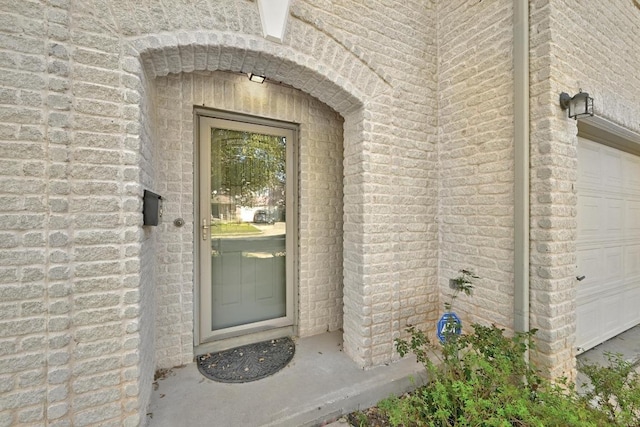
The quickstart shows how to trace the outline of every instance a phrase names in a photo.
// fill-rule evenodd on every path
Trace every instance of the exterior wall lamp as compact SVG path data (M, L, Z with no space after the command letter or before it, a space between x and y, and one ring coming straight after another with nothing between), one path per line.
M562 92L559 99L561 108L564 110L568 109L568 117L576 119L594 115L593 104L594 99L586 92L581 91L572 97L567 92Z
M265 76L252 73L248 73L248 77L250 81L263 84L266 78Z

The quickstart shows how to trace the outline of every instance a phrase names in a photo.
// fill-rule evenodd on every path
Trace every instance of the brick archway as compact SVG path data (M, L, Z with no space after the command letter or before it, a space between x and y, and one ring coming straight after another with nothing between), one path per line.
M212 71L253 72L264 75L269 79L292 86L310 95L331 107L344 118L344 205L343 256L344 350L359 366L373 365L369 324L371 302L365 295L362 263L364 258L363 232L365 195L362 165L363 152L366 146L369 113L368 108L378 96L389 90L389 86L375 73L345 49L332 60L339 64L352 61L349 76L357 76L353 80L333 68L333 64L328 64L284 46L276 45L260 38L235 34L192 32L183 32L172 35L147 36L132 41L131 54L124 59L124 67L140 80L132 80L130 98L133 104L139 107L139 140L141 153L151 153L153 144L153 107L150 97L155 78L172 74ZM186 329L193 329L193 323L182 328L181 341L181 358L166 359L162 354L157 356L166 366L189 362L192 355L192 333L190 341ZM152 156L143 154L140 165L141 169L140 181L145 187L153 186L155 170ZM150 238L142 241L142 264L153 263L154 240ZM141 323L152 336L155 313L142 311ZM142 295L149 294L144 288L150 288L149 280L141 277ZM141 345L145 349L154 347L153 342ZM193 299L187 295L184 300Z

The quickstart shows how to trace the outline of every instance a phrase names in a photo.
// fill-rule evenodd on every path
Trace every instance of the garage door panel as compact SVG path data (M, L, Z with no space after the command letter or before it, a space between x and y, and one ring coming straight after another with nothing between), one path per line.
M578 248L577 253L577 259L578 269L582 275L584 275L589 278L589 282L596 282L601 281L604 277L603 259L604 260L601 246L596 248Z
M578 168L579 180L581 184L588 188L600 188L602 184L601 170L600 151L599 147L593 143L588 143L581 146L581 149L578 154Z
M625 159L624 172L624 184L625 190L632 194L636 194L640 193L640 160L636 157L628 157L628 155Z
M625 256L624 273L625 277L632 277L637 278L640 274L640 244L636 245L629 245L624 248ZM639 309L640 312L640 306Z
M607 198L604 203L605 205L605 211L604 226L608 237L622 236L621 235L624 225L624 209L623 200L619 198Z
M636 236L640 235L640 200L630 200L626 202L625 223L625 228L630 232Z
M604 187L610 191L615 190L621 191L623 187L623 161L621 153L616 150L611 149L607 147L602 147L603 160L602 165L603 183Z
M599 317L599 310L597 301L593 301L591 302L579 304L576 311L577 318L581 320L577 323L576 336L576 340L579 347L584 350L588 349L598 344L599 334L594 332L598 330L601 321Z
M625 292L624 303L624 311L625 329L627 329L634 326L640 322L640 281L636 281L632 287Z
M588 278L578 285L578 294L576 297L577 303L585 303L594 300L603 300L610 296L622 296L626 291L628 289L627 282L621 279L613 280L615 279L609 279L597 282L592 280L590 281Z
M624 307L624 293L621 292L602 298L599 309L603 315L601 316L602 320L600 335L606 336L608 331L614 333L618 333L618 328L622 328L621 316L619 315L622 307Z
M584 351L640 323L640 157L579 137L578 150L578 161L577 204L578 208L576 245L578 274L587 276L584 281L576 282L577 345Z
M604 249L605 265L605 279L609 282L616 280L622 280L624 276L623 267L623 251L621 247L609 247Z
M579 198L578 208L579 214L577 223L579 235L586 236L598 236L600 232L600 228L602 224L602 211L603 199L600 197L587 196Z

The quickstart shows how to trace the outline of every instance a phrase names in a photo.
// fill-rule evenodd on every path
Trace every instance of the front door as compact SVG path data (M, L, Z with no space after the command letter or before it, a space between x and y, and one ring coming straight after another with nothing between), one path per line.
M199 228L200 254L200 343L293 324L293 254L295 187L293 152L294 146L294 126L267 122L258 123L199 116L200 188Z

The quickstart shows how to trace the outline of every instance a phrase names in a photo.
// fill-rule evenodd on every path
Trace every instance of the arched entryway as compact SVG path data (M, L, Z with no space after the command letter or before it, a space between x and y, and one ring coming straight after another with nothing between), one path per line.
M190 298L183 294L165 299L181 281L186 291L193 282L194 326L195 337L191 338L199 351L209 351L243 342L247 333L266 339L282 333L306 336L342 328L342 288L343 118L329 107L300 90L268 81L263 84L251 83L244 74L217 71L177 74L156 78L154 86L157 157L161 168L157 183L163 187L166 219L161 226L162 238L158 268L193 269L193 277L158 274L159 312L185 312L184 307L178 307L177 301ZM203 178L212 167L207 164L217 157L207 153L212 142L202 142L211 135L200 128L213 121L222 122L219 127L240 125L279 128L287 125L295 131L295 139L288 144L286 186L286 210L297 214L280 215L273 226L253 221L252 207L264 205L271 215L276 215L275 208L256 194L247 199L252 186L258 185L257 178L247 175L255 171L242 171L242 188L217 188L203 191L203 187L210 186L210 178ZM260 288L280 285L269 283L263 275L278 269L281 261L287 260L288 281L286 307L293 312L268 325L258 321L262 307L277 305L272 301L249 303L254 290L246 289L245 296L236 300L239 285L211 292L221 278L210 274L206 260L211 258L220 265L214 270L224 275L226 284L235 281L261 283ZM211 199L230 198L234 211L203 213ZM279 229L284 232L286 224L288 249L274 247L268 236ZM214 235L212 255L203 247L196 251L203 240L201 235L205 236L208 244L209 236ZM193 217L188 227L175 227L172 218ZM157 335L171 335L172 324L158 324ZM226 227L232 223L243 224L244 238ZM229 301L215 307L208 305L214 295ZM210 226L222 223L224 227L199 230L203 220ZM204 327L212 313L218 324ZM243 307L249 310L246 324L242 323ZM193 252L193 261L185 263L182 257ZM257 228L268 235L260 237L250 231ZM225 169L243 166L226 164ZM240 252L251 255L237 257ZM216 190L215 197L207 194ZM294 325L293 331L284 329Z
M343 119L343 145L333 141L317 141L316 147L333 145L333 149L323 153L322 160L314 159L312 154L300 156L300 163L313 162L315 166L324 165L310 176L303 175L314 169L301 167L301 189L316 181L316 187L301 193L301 206L333 208L333 218L318 210L316 217L332 223L329 237L322 237L323 243L313 241L312 229L313 215L301 215L300 244L307 252L319 247L327 256L300 253L299 324L301 333L310 334L341 326L344 331L344 350L360 366L372 366L371 300L362 267L364 262L365 202L367 171L362 169L366 141L370 136L372 108L382 107L372 101L389 89L387 84L361 62L356 61L351 68L352 81L344 78L329 64L318 61L296 51L248 36L194 33L184 33L173 36L146 37L133 41L137 51L128 63L134 69L135 60L141 61L139 94L141 143L141 181L144 186L169 195L165 201L165 212L184 218L189 225L178 229L165 219L164 231L143 241L143 262L156 264L155 274L157 309L155 313L143 313L142 323L155 330L156 367L168 367L190 362L193 357L193 334L198 305L194 304L196 272L193 245L195 237L193 200L194 106L214 108L299 123L306 120L301 133L301 147L312 147L314 139L312 133L325 134L328 139L341 138L321 130L334 128ZM252 84L241 74L250 72L265 75L280 99L276 102L265 102L265 91L242 85ZM322 264L333 275L331 282L341 279L342 290L333 285L314 289L314 281L325 281L320 273ZM336 202L322 200L321 188L333 193L333 198L342 198L340 218L335 218ZM332 60L341 63L355 58L346 50ZM344 307L341 322L336 311L336 302L341 300ZM307 111L304 115L296 103L305 104ZM326 294L310 296L317 289ZM340 241L340 250L330 250ZM331 305L313 297L332 301Z

